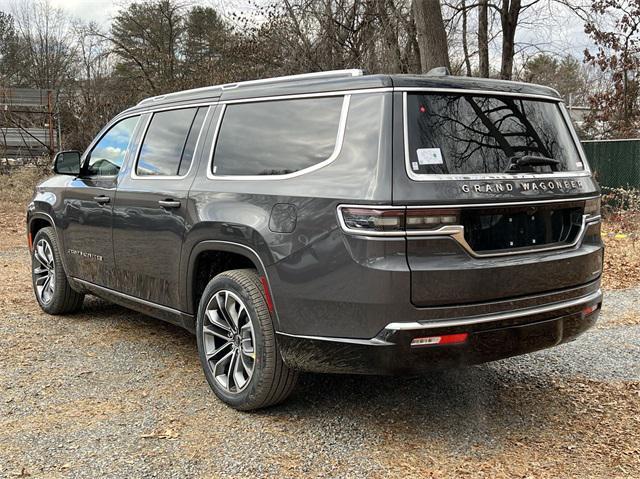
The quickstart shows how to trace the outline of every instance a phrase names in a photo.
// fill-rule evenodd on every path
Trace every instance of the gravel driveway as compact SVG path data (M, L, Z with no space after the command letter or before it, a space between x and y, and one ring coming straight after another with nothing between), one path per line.
M486 365L407 378L305 375L287 404L257 413L239 413L221 404L209 390L198 364L195 339L183 330L95 299L87 300L82 314L65 317L49 317L38 310L30 290L26 247L0 247L0 392L0 477L245 477L603 477L640 477L640 351L639 288L608 292L600 325L575 342L554 349Z

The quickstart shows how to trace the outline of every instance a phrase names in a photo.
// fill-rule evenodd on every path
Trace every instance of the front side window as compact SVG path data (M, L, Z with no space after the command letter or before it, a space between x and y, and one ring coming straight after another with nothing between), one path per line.
M344 98L342 96L258 102L226 105L217 140L212 172L216 175L282 175L302 170L322 162L330 158L335 148Z
M140 176L169 176L184 175L189 169L195 149L195 145L206 114L207 107L172 110L154 113L144 138L136 166L136 174Z
M93 148L89 154L85 169L85 174L89 176L113 176L117 175L125 159L128 146L136 126L139 116L124 119L117 123L107 131Z
M569 129L556 102L512 97L490 96L481 96L466 94L414 94L408 93L406 109L409 170L415 174L485 174L508 173L550 173L562 171L580 171L584 169Z

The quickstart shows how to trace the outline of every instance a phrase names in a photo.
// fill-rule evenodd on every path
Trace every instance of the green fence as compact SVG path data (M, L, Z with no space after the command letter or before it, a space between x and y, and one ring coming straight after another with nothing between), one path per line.
M640 189L640 139L633 140L598 140L582 142L587 158L600 186L613 188L619 187Z

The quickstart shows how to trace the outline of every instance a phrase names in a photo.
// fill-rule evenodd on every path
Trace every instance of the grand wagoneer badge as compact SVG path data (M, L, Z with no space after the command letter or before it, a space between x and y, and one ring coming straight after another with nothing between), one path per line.
M583 188L583 182L579 180L567 179L565 180L558 179L554 180L544 180L534 181L512 182L488 183L464 184L460 187L464 193L495 193L519 191L555 191L566 192L572 190Z

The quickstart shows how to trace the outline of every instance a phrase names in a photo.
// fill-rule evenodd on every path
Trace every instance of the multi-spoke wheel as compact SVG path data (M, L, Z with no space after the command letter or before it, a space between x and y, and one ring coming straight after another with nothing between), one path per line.
M63 268L55 232L50 226L39 230L33 242L32 257L32 276L34 292L38 303L45 312L52 314L63 314L77 311L81 307L84 295L73 290L69 284Z
M46 238L41 238L35 243L33 255L36 263L33 269L34 281L37 296L41 303L47 304L52 300L55 286L55 265L52 248Z
M206 287L199 305L197 327L197 335L199 354L207 380L218 397L236 409L245 410L257 409L281 402L289 395L295 384L297 373L289 369L283 362L277 347L272 320L258 275L252 270L233 270L219 274Z
M205 356L218 384L228 392L238 392L245 388L250 380L255 366L255 336L253 326L245 305L239 297L231 291L221 290L214 294L206 307L203 327Z

